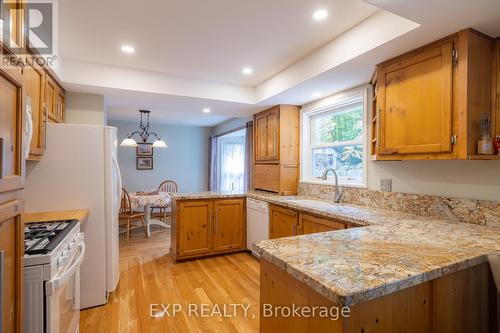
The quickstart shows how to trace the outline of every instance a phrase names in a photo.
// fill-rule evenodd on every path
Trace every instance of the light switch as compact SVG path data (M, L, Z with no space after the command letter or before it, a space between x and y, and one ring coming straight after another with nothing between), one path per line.
M380 182L380 190L384 192L392 192L392 179L381 179Z

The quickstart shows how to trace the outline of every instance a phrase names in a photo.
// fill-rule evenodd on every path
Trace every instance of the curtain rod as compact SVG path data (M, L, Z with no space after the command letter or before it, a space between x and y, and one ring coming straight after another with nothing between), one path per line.
M229 134L240 130L245 129L248 127L253 125L253 121L248 121L246 124L233 129L227 131L219 134L213 135L218 138L219 137L224 136Z

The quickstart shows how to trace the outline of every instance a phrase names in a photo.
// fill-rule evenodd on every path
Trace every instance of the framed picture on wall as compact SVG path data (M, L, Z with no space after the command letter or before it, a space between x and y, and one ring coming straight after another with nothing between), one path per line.
M137 146L137 156L147 156L152 157L153 155L153 148L151 143L138 143Z
M153 157L137 157L136 164L136 169L139 170L153 170Z

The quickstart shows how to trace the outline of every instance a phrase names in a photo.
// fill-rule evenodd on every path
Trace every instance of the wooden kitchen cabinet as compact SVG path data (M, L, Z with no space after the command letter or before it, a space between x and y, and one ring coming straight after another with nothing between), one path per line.
M17 70L11 69L3 69L0 64L0 193L18 190L22 188L24 183L23 157L24 130L25 121L23 104L22 87L23 78L21 69Z
M210 252L212 247L212 229L212 203L209 201L196 201L192 202L183 202L179 204L179 211L178 218L180 223L178 224L179 228L178 230L179 236L178 240L179 256L189 256L199 254L206 254Z
M22 88L23 82L22 68L7 68L0 64L0 258L0 268L2 272L1 285L1 323L0 332L22 332L23 302L22 288L23 276L24 232L24 227L22 215L23 209L23 204L21 196L21 191L24 186L24 139L25 123ZM2 52L9 52L3 49Z
M330 231L346 229L347 227L345 223L333 219L329 219L308 214L300 213L298 222L299 226L299 234L303 235Z
M45 103L46 111L48 115L49 122L54 122L59 123L64 121L65 111L65 92L63 88L54 80L50 74L46 70L45 77L45 87L44 85L45 93L45 97L44 101Z
M214 202L215 219L214 220L214 229L213 252L222 252L245 248L245 229L244 228L246 224L243 220L245 215L244 212L244 199L239 199L231 200L228 199L224 200L218 200Z
M56 82L49 76L51 75L45 74L44 97L44 106L46 109L47 114L50 122L57 122L58 120L56 108L57 95L58 95Z
M476 155L476 144L479 137L479 119L486 117L494 121L491 93L492 89L492 39L471 29L468 29L378 65L372 83L374 87L373 111L371 117L371 154L373 160L451 159L474 159ZM492 125L492 137L497 129Z
M294 236L299 234L298 226L298 212L294 210L285 208L280 206L272 205L270 207L270 228L269 235L270 239L274 239L278 238Z
M2 291L0 304L2 304L1 313L2 317L0 331L5 332L21 332L22 316L22 294L24 243L24 229L21 212L22 212L22 200L11 200L0 205L0 273L2 277L0 286Z
M24 72L24 88L26 101L26 105L31 105L32 125L32 137L30 147L29 160L40 160L44 153L45 149L45 138L47 119L47 115L44 108L44 69L34 63L33 64L27 63Z
M275 192L282 195L287 195L296 194L297 190L299 173L299 108L295 106L285 105L279 105L254 115L254 167L253 180L254 188L264 190Z
M500 135L500 38L497 38L494 45L493 50L493 90L492 94L493 98L493 113L494 121L492 121L493 127L496 127L495 135Z
M245 200L242 198L230 198L228 199L175 200L173 201L172 208L173 215L172 219L171 246L170 253L175 261L201 257L215 254L232 252L244 250L246 245L246 227Z

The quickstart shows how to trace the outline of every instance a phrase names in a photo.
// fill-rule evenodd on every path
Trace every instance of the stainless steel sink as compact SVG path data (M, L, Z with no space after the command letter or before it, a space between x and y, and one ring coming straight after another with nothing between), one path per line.
M297 204L299 205L306 206L313 208L333 208L335 204L327 202L318 200L308 199L291 198L289 199L285 199L284 201Z

